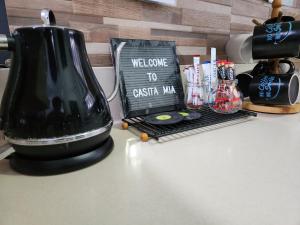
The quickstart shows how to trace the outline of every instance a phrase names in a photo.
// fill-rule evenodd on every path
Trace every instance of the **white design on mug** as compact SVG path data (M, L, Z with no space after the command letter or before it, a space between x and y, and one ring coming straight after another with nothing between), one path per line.
M264 77L260 79L258 88L259 92L259 94L258 92L260 98L264 98L266 100L271 100L276 99L280 91L281 84L281 80L282 79L278 78L278 82L275 81L276 77L274 76L264 76ZM276 86L275 85L277 86L277 90L275 94L272 97L272 87Z
M279 44L284 41L288 37L292 30L292 23L290 22L288 22L289 28L288 26L288 30L285 33L285 35L282 31L282 23L280 23L266 24L266 30L265 30L267 34L267 40L268 42L272 41L275 45Z

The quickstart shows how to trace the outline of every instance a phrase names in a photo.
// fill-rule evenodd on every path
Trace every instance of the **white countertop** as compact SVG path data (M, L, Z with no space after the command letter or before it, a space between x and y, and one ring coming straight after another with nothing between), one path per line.
M89 168L63 175L44 177L33 177L17 174L10 169L6 160L0 161L0 225L145 225L300 225L300 114L285 116L261 115L252 121L168 142L163 144L154 142L143 143L128 131L113 129L112 134L115 141L115 149L105 160Z

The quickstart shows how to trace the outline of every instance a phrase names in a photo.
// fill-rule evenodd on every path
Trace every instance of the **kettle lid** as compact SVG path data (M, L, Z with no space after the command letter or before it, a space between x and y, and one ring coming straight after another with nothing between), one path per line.
M42 9L41 12L40 17L41 15L41 19L43 22L43 24L41 25L23 26L16 29L17 30L29 28L34 28L32 29L41 28L48 28L46 27L52 28L65 29L69 29L71 28L66 27L57 25L56 24L56 19L54 14L52 10L50 9L44 8L46 9ZM75 31L76 31L75 29L71 29Z
M41 18L44 23L43 25L45 26L56 25L56 21L53 11L49 9L43 9L41 12Z

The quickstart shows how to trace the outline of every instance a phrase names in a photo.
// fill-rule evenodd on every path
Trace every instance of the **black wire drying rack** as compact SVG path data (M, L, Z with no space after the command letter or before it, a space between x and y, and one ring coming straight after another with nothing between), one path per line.
M179 123L171 125L153 125L148 123L144 121L144 117L126 118L122 121L128 123L129 127L134 127L139 131L148 134L148 136L157 140L160 142L163 142L194 134L216 129L223 127L229 126L243 122L244 122L258 115L256 113L243 110L241 110L233 114L219 114L213 111L208 107L204 107L197 111L202 114L201 118L189 121L183 121Z

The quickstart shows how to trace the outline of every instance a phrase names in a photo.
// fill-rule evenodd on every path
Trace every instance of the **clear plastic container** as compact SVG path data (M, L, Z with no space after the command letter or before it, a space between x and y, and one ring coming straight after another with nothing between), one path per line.
M209 105L212 110L218 113L229 114L234 113L242 109L242 99L243 101L242 93L238 90L237 85L237 80L219 80L218 88L217 89L216 93L212 93L213 96L214 94L214 101L211 103Z
M194 110L199 109L203 106L203 85L199 84L192 83L188 82L187 85L185 95L185 103L187 108L190 109Z

